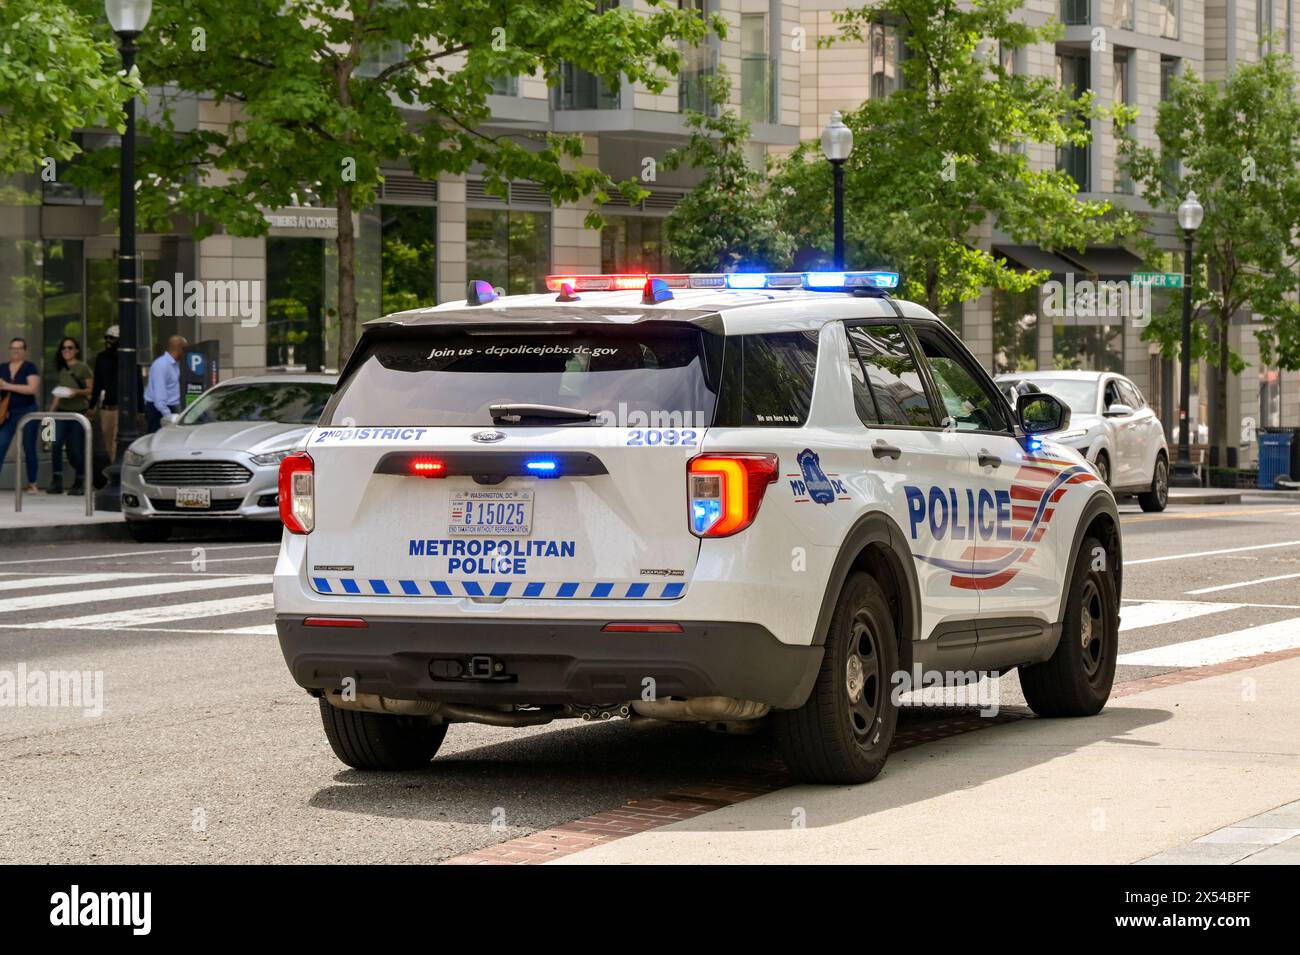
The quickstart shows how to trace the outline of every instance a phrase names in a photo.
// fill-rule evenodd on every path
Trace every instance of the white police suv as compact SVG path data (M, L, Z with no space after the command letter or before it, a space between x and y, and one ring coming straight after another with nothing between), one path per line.
M771 717L786 763L804 780L845 783L871 780L884 764L897 721L896 674L1019 670L1024 694L1040 716L1090 715L1107 702L1116 660L1121 575L1120 530L1113 495L1075 451L1038 436L1067 426L1069 408L1048 393L1022 395L1015 413L958 339L926 309L889 297L895 274L839 273L550 277L546 294L501 297L485 282L470 283L468 299L369 322L316 428L281 467L279 501L286 529L273 583L280 647L295 680L318 698L326 734L338 758L354 768L395 770L427 765L453 722L525 727L565 717L741 723Z

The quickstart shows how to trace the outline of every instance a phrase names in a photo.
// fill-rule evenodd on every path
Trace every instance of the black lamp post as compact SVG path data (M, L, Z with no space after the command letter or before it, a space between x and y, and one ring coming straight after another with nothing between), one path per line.
M1181 332L1179 424L1178 456L1171 482L1174 487L1199 487L1200 483L1191 463L1189 450L1190 438L1189 434L1190 372L1192 341L1191 323L1192 319L1193 276L1192 271L1193 241L1195 233L1203 221L1204 211L1194 191L1189 193L1178 208L1178 221L1185 238L1184 261L1182 328Z
M830 122L823 132L821 138L822 149L832 168L834 187L834 268L842 271L845 267L844 224L843 196L844 192L844 176L843 167L853 148L853 132L843 123L841 113L836 111L831 114Z
M121 473L125 452L139 436L137 426L137 400L139 376L137 357L138 331L138 296L135 236L135 101L134 97L125 104L125 128L121 138L118 307L119 311L118 380L118 406L119 424L116 449L109 449L114 461L105 472L108 482L96 495L96 507L102 510L121 511ZM124 69L129 73L134 64L136 51L135 40L145 28L151 12L152 0L104 0L107 17L119 40Z

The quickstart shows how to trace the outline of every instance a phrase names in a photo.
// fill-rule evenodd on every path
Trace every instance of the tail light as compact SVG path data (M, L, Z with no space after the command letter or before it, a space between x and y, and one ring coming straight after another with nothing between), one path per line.
M440 459L428 457L416 457L409 462L410 474L426 477L444 477L446 473L446 463Z
M690 531L698 537L724 537L737 533L750 525L756 517L767 486L777 480L779 462L776 454L743 453L745 454L700 455L688 461L688 502Z
M279 511L282 522L289 532L299 534L308 534L314 529L314 461L307 452L297 451L288 455L281 461L278 482Z

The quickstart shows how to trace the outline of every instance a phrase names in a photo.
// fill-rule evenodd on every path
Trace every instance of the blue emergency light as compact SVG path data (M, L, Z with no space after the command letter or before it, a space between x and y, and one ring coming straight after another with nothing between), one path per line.
M530 472L542 476L555 476L558 471L558 462L553 459L536 459L525 462L525 468Z

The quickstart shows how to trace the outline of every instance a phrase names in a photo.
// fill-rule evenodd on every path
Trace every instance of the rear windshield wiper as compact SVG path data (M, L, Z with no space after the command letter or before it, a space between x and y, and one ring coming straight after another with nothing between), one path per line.
M598 419L598 413L582 409L554 405L523 403L491 404L488 409L494 423L522 423L525 419L567 421L588 421Z

